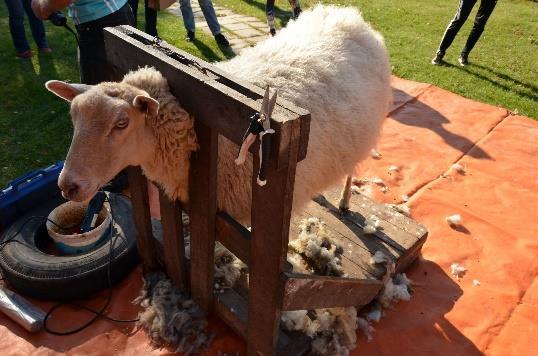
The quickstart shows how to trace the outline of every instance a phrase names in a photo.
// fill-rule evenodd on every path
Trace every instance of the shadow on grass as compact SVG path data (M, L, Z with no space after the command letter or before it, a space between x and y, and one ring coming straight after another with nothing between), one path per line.
M275 17L276 18L278 18L281 22L281 26L284 27L291 18L292 14L291 10L284 10L275 5L274 7ZM266 8L266 3L262 1L263 2L259 2L255 0L248 0L244 3L250 6L258 9L264 12L265 14Z
M446 67L455 68L462 71L474 76L479 79L488 82L493 85L503 90L507 91L511 91L517 93L517 95L527 98L534 101L538 101L538 87L535 86L529 83L522 82L511 77L484 66L477 64L471 63L465 67L458 65L453 64L443 61L441 65ZM489 72L501 79L504 80L513 82L521 86L526 88L533 93L529 93L506 85L496 80L472 70L473 67L481 69Z
M196 38L192 42L209 61L219 61L222 59L212 49L201 41ZM231 47L224 46L217 44L222 53L227 60L235 56L235 54L231 48Z
M516 83L516 84L526 88L533 92L537 93L538 96L538 87L530 83L523 82L513 78L508 75L505 74L497 71L493 69L479 64L474 63L470 64L474 67L487 71L493 74L502 79ZM536 96L535 99L533 100L536 100Z

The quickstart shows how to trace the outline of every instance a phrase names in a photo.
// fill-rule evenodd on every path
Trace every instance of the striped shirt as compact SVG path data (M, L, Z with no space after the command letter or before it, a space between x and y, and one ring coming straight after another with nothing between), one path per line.
M76 1L68 6L68 13L76 25L79 25L91 21L99 19L117 11L126 4L127 0L74 0Z

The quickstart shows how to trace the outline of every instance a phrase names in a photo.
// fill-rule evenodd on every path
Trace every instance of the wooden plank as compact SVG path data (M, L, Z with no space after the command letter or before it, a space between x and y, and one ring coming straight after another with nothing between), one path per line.
M215 295L214 306L214 310L217 315L240 336L245 340L247 337L247 332L248 310L246 300L232 289L226 289L223 293Z
M348 278L356 278L360 279L373 278L374 276L369 270L369 268L365 268L362 263L359 262L364 260L356 258L357 254L360 254L360 250L356 252L357 246L352 242L347 240L347 236L336 233L330 228L328 232L330 237L333 241L344 249L341 262L342 262L342 267ZM315 202L311 202L302 214L294 216L291 222L290 231L290 240L297 238L299 233L300 233L299 226L301 219L312 217L313 212L308 212L311 208L308 207L312 204L316 204ZM322 216L316 216L326 222L330 227L334 224L325 217L321 215Z
M208 63L165 43L161 43L159 49L154 46L152 37L129 26L122 26L114 28L108 28L104 30L107 55L108 60L123 71L135 70L142 65L152 65L167 78L171 91L186 110L196 118L237 144L241 144L243 134L249 125L249 117L259 110L263 94L246 89L241 91L236 90L239 85L231 86L232 80L228 79L226 74L218 70ZM310 117L304 110L299 110L302 114L297 114L287 109L278 101L274 111L271 126L276 131L274 135L276 143L273 147L272 157L276 158L280 168L286 165L288 154L286 149L289 145L289 141L281 139L281 132L289 130L292 121L302 116ZM301 144L306 145L300 151L306 154L308 139L306 136L301 139ZM308 135L306 127L303 131L304 135ZM253 146L250 151L254 152Z
M129 166L127 169L130 193L134 220L137 231L137 244L138 252L146 269L150 271L159 268L159 265L154 246L155 240L152 233L151 220L148 198L147 179L142 174L140 167Z
M160 207L163 236L163 243L164 263L168 275L180 289L186 290L187 272L185 257L185 253L182 218L182 214L179 201L171 201L165 193L160 188L159 192L160 198Z
M326 223L327 233L334 242L343 247L343 259L342 259L344 271L348 274L348 277L361 279L370 278L380 279L386 272L385 266L381 265L374 265L370 264L370 258L379 250L395 260L400 257L402 253L381 241L369 235L365 234L361 228L345 219L341 218L338 210L328 209L314 202L308 205L308 208L298 217L303 218L315 217L320 219ZM350 261L364 272L360 273L350 267L346 260Z
M252 218L252 236L250 244L250 282L248 314L249 315L247 349L249 355L262 354L268 356L276 354L279 327L280 322L283 288L281 273L286 267L286 259L296 165L299 146L300 123L292 120L288 166L285 170L277 171L275 162L269 162L267 173L267 185L263 187L258 186L255 174L252 178L253 203ZM255 167L259 165L257 155L255 155Z
M309 275L288 273L284 273L286 278L284 290L284 297L282 306L282 310L306 310L323 308L344 307L353 306L360 307L369 303L378 293L381 289L383 285L381 281L368 279L367 280Z
M229 215L224 212L220 211L217 213L216 226L216 239L220 242L238 258L244 263L248 265L249 264L250 242L251 235L250 231L236 221Z
M409 249L427 232L426 228L409 217L397 212L383 204L377 203L361 194L353 194L350 203L350 210L359 214L367 218L374 213L381 221L380 227L387 232L391 236L393 240L398 241L402 249ZM323 196L332 204L337 206L339 198L339 188L333 188L323 193Z
M216 131L206 126L200 121L195 121L195 128L201 148L191 156L190 187L190 221L191 237L190 242L191 290L192 298L208 313L212 306L214 265L215 229L217 189L216 177L217 177L218 136Z
M215 313L241 337L247 339L248 309L246 300L232 289L228 289L221 294L215 295L214 308ZM278 356L295 356L306 355L310 349L311 343L311 339L303 333L297 332L288 332L280 331L278 339Z

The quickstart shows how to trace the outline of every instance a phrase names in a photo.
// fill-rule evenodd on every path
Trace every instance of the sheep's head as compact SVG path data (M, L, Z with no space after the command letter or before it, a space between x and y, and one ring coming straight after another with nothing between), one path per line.
M125 83L103 83L93 86L67 83L59 81L50 81L46 83L47 89L71 103L70 111L74 128L74 134L64 166L59 178L58 184L65 198L76 201L84 201L90 199L98 190L124 168L130 165L139 165L151 157L154 137L146 124L146 115L156 115L159 109L159 103L148 95L148 93Z

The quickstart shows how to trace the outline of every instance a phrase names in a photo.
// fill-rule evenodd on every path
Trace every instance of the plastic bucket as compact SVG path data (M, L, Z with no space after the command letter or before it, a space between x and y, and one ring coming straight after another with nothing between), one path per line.
M65 230L49 221L47 221L46 226L49 235L55 242L56 246L62 253L71 254L83 253L91 249L96 246L106 238L111 221L111 216L109 210L107 209L108 203L104 204L97 218L97 224L95 228L90 231L83 233L78 233L81 224L87 209L87 204L69 201L58 206L49 214L48 218L63 227L72 228Z

